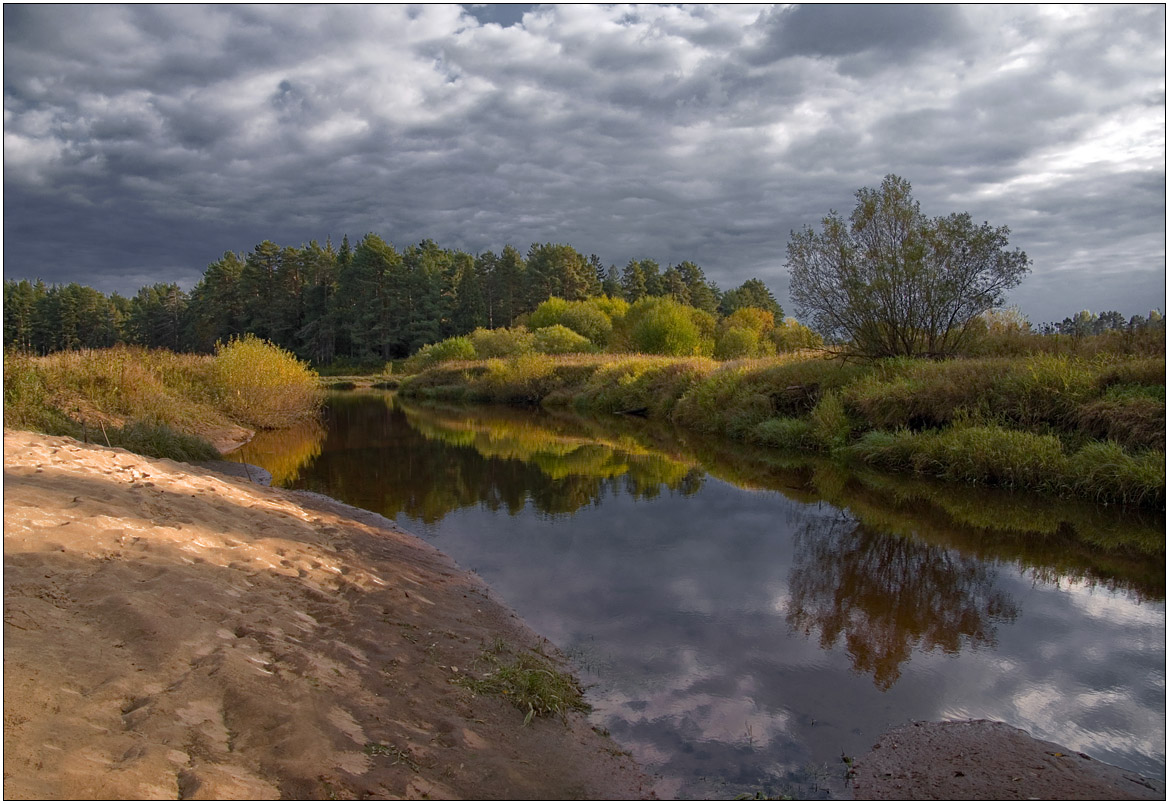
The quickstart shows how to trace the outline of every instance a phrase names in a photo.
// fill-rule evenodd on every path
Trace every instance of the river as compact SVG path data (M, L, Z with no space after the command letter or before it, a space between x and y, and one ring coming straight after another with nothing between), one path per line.
M913 720L998 719L1111 764L1165 779L1165 588L1164 517L850 471L816 458L783 455L699 437L643 420L479 407L432 406L377 393L332 394L322 423L259 436L232 456L272 471L275 485L317 491L394 519L478 573L530 625L568 654L588 687L595 725L610 732L658 781L660 798L734 798L738 796L847 797L848 760L864 754L886 729Z

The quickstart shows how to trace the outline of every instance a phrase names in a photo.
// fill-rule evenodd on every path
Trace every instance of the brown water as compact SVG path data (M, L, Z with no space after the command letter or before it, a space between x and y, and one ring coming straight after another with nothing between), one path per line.
M266 467L279 485L318 491L395 519L479 573L527 622L570 655L587 684L597 726L607 729L660 779L660 797L731 799L739 795L846 796L844 756L861 756L885 729L914 719L996 718L1109 763L1165 778L1165 571L1163 518L869 474L852 474L830 463L702 439L645 421L487 408L436 407L399 401L387 394L333 395L323 425L259 437L233 457Z

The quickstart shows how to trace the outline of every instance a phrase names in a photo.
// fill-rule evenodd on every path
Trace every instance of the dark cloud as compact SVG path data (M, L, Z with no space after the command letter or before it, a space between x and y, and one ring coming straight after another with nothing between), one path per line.
M425 238L472 251L562 241L617 265L633 257L696 261L725 288L757 274L784 298L788 232L817 221L831 208L849 211L856 188L875 185L890 171L907 177L930 215L968 209L977 218L1011 226L1017 244L1036 259L1034 276L1018 292L1036 320L1164 294L1164 11L1142 7L816 6L760 10L749 7L475 6L5 6L5 275L83 282L132 293L144 277L187 282L226 250L247 250L265 238L292 244L375 231L401 246ZM1126 279L1082 294L1078 282L1093 271Z
M957 6L892 4L851 4L843 5L800 4L777 9L762 18L759 24L766 32L766 44L752 53L752 61L760 62L795 56L842 58L877 52L885 59L901 61L911 58L916 51L949 43L967 34L960 10Z

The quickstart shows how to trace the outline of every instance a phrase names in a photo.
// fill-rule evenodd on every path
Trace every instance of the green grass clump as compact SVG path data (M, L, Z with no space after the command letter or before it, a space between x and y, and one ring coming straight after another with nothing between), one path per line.
M812 426L807 419L779 417L766 420L754 426L747 439L761 445L789 451L800 451L820 448L819 444L812 432Z
M1086 362L1061 356L1037 355L1024 358L991 358L938 361L901 359L885 361L869 376L850 386L846 392L846 403L871 429L891 429L902 426L918 429L948 425L958 418L974 416L987 420L1029 427L1040 425L1067 426L1074 418L1076 406L1095 393L1096 374Z
M1133 455L1114 442L1087 444L1068 459L1068 475L1079 495L1102 502L1134 505L1165 506L1165 453L1163 449L1156 449Z
M1060 440L1054 436L1010 430L993 426L963 426L945 430L916 433L906 430L892 432L871 431L843 450L843 454L866 464L893 471L910 471L929 476L971 483L1016 488L1039 489L1061 485L1066 475L1066 461Z
M108 429L101 432L89 431L90 440L94 443L105 443L108 436L108 445L125 449L146 456L187 462L218 459L221 455L214 446L201 437L180 432L166 424L137 421L120 428Z
M316 373L289 352L251 334L218 346L212 363L211 380L220 406L232 417L251 426L268 429L290 426L317 414L324 399Z
M853 425L838 394L833 390L828 390L822 396L809 415L810 425L810 433L821 446L829 450L847 443L853 429Z
M1164 448L1166 438L1165 417L1165 385L1156 386L1132 384L1110 386L1100 398L1086 402L1079 407L1076 414L1076 423L1087 435L1100 440L1111 440L1130 448L1139 449Z
M498 639L496 644L483 653L484 660L494 668L481 678L460 678L459 683L476 693L502 696L525 713L524 725L528 725L535 717L556 715L567 721L569 711L589 712L591 708L584 699L581 684L569 673L560 669L548 658L533 652L523 653L505 662L502 657L507 648Z

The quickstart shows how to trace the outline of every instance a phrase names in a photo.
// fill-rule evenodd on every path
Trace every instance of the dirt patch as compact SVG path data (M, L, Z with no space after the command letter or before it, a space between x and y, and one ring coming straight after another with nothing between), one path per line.
M69 799L408 798L539 799L651 797L650 783L629 757L578 714L523 723L525 714L497 696L475 695L460 681L490 672L484 652L499 639L513 652L536 651L555 657L555 651L491 596L484 584L428 544L379 517L363 516L326 499L267 488L205 469L60 438L5 431L4 792L5 798Z
M1050 742L1034 739L1024 731L1000 722L980 720L973 721L917 722L885 733L870 753L855 763L852 792L857 799L898 800L969 800L1010 799L1071 800L1165 800L1165 784L1098 761Z

